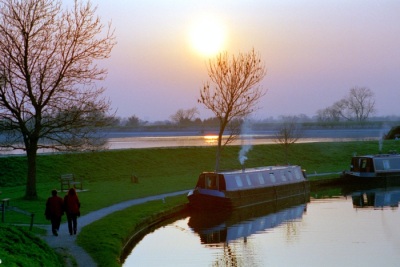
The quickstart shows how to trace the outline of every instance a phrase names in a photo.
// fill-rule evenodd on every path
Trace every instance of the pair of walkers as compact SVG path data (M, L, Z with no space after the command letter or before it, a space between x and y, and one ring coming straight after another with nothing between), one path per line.
M67 194L63 199L57 195L57 190L52 190L52 196L47 199L46 206L46 212L45 210L46 219L50 220L52 225L52 232L54 236L58 236L58 233L61 221L61 218L65 212L67 216L68 228L70 235L76 234L77 230L77 219L80 215L80 204L79 199L74 188L70 188Z

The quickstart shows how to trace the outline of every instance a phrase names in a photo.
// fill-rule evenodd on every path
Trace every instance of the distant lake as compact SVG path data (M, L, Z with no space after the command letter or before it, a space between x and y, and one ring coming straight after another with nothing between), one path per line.
M156 133L152 132L146 133L126 132L122 133L118 132L111 132L107 134L108 138L107 146L111 149L144 148L157 147L201 146L216 146L217 138L216 134L201 134L197 132L162 132ZM379 140L382 134L380 129L351 130L346 129L342 130L308 130L304 131L302 136L297 143L312 142L330 142L353 141ZM240 136L232 145L240 145L244 143L254 145L275 143L276 139L274 131L258 131Z
M217 136L213 133L202 133L194 131L158 132L133 132L107 132L105 135L107 140L106 149L121 149L144 148L171 147L208 146L215 146L217 141ZM378 129L363 129L361 130L343 129L333 130L308 130L304 131L302 137L297 141L298 143L311 142L332 142L378 140L382 137L382 131ZM242 135L230 145L240 145L245 144L254 145L275 143L276 138L274 131L255 131L248 134ZM22 150L1 151L0 155L8 155L25 154ZM51 153L55 151L46 149L37 151L40 153Z

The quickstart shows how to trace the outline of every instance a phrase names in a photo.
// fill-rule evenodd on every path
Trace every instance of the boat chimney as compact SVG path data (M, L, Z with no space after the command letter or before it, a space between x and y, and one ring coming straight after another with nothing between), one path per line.
M242 172L245 172L245 166L246 165L242 164Z

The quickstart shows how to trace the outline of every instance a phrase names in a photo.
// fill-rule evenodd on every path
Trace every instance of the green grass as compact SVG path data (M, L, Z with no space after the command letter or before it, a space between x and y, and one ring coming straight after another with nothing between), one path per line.
M61 258L38 237L20 227L6 225L0 224L0 256L1 266L28 266L32 267L37 266L63 266Z
M78 176L82 176L84 180L83 188L89 190L78 194L82 204L81 209L82 215L101 208L127 200L153 195L193 188L200 172L213 170L215 163L215 147L186 147L182 148L136 149L87 153L58 154L54 155L39 155L37 162L37 188L39 199L34 201L28 201L23 198L25 190L26 162L25 157L0 157L0 198L11 198L10 205L35 213L35 224L48 224L44 216L45 201L50 195L51 189L60 189L59 178L60 174L67 173L73 173ZM277 165L282 165L287 163L298 164L309 173L339 172L348 168L352 154L373 154L378 152L378 141L366 141L364 142L310 143L293 144L290 148L288 160L286 161L282 146L275 144L254 146L247 156L246 167ZM78 237L78 241L89 251L99 251L92 257L98 262L103 261L103 253L116 261L120 254L119 248L108 251L113 255L108 254L97 241L102 232L95 228L91 230L85 229ZM116 239L107 235L105 242L109 242L114 245L123 243L124 238L132 232L132 228L122 229L111 227L115 223L113 218L118 215L114 214L107 218L88 226L89 229L98 223L104 224L106 229L113 229ZM229 146L223 152L221 164L221 169L230 169L241 168L238 159L239 146ZM149 214L156 213L160 207L152 203L148 214L142 214L140 218L131 218L126 214L120 217L118 223L124 224L126 219L130 225L135 225L137 219L142 219ZM30 217L13 212L6 212L6 223L29 223ZM384 141L384 151L399 150L400 142L392 141ZM131 175L135 175L140 179L137 184L131 182ZM183 203L187 201L185 197L176 203ZM147 209L145 205L133 209Z

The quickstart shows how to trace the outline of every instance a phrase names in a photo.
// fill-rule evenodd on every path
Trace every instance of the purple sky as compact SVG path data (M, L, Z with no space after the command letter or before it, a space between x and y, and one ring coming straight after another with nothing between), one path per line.
M253 116L256 120L273 116L306 114L313 117L318 110L329 106L346 95L353 86L368 86L375 94L377 115L399 115L400 83L400 1L342 0L328 1L285 0L273 1L227 1L205 1L107 0L91 0L98 8L98 13L104 24L111 20L115 28L118 43L112 53L111 58L101 63L109 69L109 75L102 85L107 88L106 95L111 100L113 109L117 111L117 116L125 117L136 115L141 119L151 121L166 120L179 109L199 108L201 118L212 117L211 113L197 103L200 89L207 78L206 65L207 58L194 50L189 40L192 25L205 15L221 22L225 30L223 51L233 54L247 52L253 48L260 53L268 71L261 85L268 91L259 104L259 109Z

